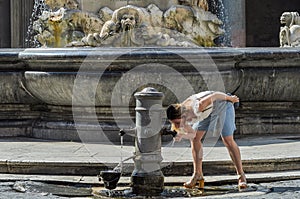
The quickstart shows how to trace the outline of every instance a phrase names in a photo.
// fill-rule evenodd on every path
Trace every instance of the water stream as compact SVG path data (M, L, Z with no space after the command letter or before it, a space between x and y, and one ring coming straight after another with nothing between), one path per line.
M43 11L49 11L45 3L45 0L35 0L34 4L33 9L29 23L28 30L27 28L27 33L25 39L25 43L26 47L32 48L41 47L40 43L39 43L35 37L36 33L33 31L34 21L35 21L41 16Z
M229 19L227 11L224 5L223 0L212 0L214 1L210 1L210 8L209 8L212 13L216 14L219 19L223 22L222 27L225 31L224 35L222 35L215 40L217 40L216 43L221 45L222 46L231 46L231 39L230 35L231 31L231 27L229 25Z
M121 152L120 152L121 154L120 161L117 166L113 169L113 171L118 172L122 174L124 164L123 163L129 160L134 158L135 156L135 155L128 157L123 160L123 151L122 153L123 149L124 143L123 139L124 140L123 136L120 136L120 142Z

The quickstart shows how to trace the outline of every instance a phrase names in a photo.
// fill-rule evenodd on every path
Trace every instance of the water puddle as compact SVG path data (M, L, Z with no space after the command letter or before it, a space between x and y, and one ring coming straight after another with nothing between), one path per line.
M92 187L82 187L71 185L63 185L44 183L40 182L26 181L18 181L13 184L12 189L17 192L22 193L38 193L45 196L50 195L62 196L67 197L81 197L92 196Z
M238 193L240 192L235 185L224 185L222 186L207 186L203 189L186 189L182 187L170 186L165 187L162 193L158 196L148 196L148 197L160 199L163 198L179 198L177 197L183 198L202 197L206 196L221 195L232 193ZM94 192L95 197L102 198L116 198L120 199L125 198L144 198L144 197L133 194L131 189L129 188L119 188L115 190L113 190L101 189ZM253 186L254 187L250 187L244 191L242 192L248 192L255 191L258 189L257 188Z
M107 189L103 186L99 186L85 185L77 186L73 184L69 185L54 184L38 182L28 181L17 181L17 182L6 184L10 186L3 186L6 188L5 191L9 191L8 188L11 187L13 191L17 193L24 194L39 194L42 196L55 196L71 198L76 197L85 197L93 199L106 198L115 198L122 199L132 198L137 199L146 197L155 199L172 198L189 198L207 196L220 195L224 195L232 193L239 193L239 191L235 185L211 186L207 186L203 189L186 189L180 186L165 186L163 191L160 195L152 196L154 195L144 196L137 195L133 193L131 188L127 186L119 186L112 190ZM253 192L257 191L257 187L252 186L243 192Z

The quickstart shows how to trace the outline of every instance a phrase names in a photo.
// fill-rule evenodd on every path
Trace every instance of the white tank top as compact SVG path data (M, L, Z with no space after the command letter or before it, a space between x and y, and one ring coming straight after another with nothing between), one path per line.
M199 109L199 103L200 99L208 95L213 93L213 91L206 91L190 96L191 101L192 99L192 103L191 105L193 108L194 113L197 117L198 118L194 118L193 121L190 122L193 123L204 120L205 119L210 115L213 109L213 103L212 103L205 108L204 111L200 112Z

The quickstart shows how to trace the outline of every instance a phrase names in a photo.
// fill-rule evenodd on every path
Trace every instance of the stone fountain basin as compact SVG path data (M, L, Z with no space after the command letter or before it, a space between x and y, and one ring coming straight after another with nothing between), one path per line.
M97 75L90 73L85 75L88 81L95 81L99 83L95 89L97 90L90 89L89 85L83 85L77 88L73 91L74 83L77 73L75 72L52 72L30 71L26 71L24 75L25 79L25 85L30 94L44 103L54 105L58 105L71 106L74 101L77 105L90 106L101 106L99 105L110 106L110 96L108 90L113 87L116 77L112 77L109 79L104 79L98 82L97 76ZM76 92L75 96L73 92Z
M240 51L230 53L216 50L203 51L203 49L191 49L177 48L167 49L155 48L135 49L121 48L116 50L108 49L91 48L87 49L27 49L20 53L19 57L27 63L27 69L24 74L24 85L29 93L33 96L46 104L71 106L75 101L78 105L89 106L110 106L111 102L112 92L116 84L124 74L133 71L137 67L149 64L144 67L153 67L149 63L160 64L170 68L175 71L169 71L163 68L156 77L154 76L155 81L164 83L165 79L170 78L176 80L177 76L183 75L196 92L208 89L206 84L203 79L202 75L195 68L193 64L201 68L201 72L205 73L210 84L210 88L218 87L214 80L217 76L221 77L221 88L226 88L227 92L232 92L241 84L242 71L234 67L235 62L234 57L240 56ZM132 78L130 82L126 81L121 84L126 88L143 84L144 78L153 72L145 70L143 75L138 72L133 72ZM166 96L164 100L165 105L174 102L174 96L162 85L157 85L159 90L165 93ZM182 91L187 90L179 84L177 89ZM78 79L85 81L78 87ZM79 79L77 75L80 72L85 73ZM85 82L92 82L94 86ZM74 86L75 82L77 86L74 90ZM199 55L202 60L199 62Z
M167 75L166 79L179 77L178 74L183 75L192 86L196 92L208 89L201 76L191 63L195 64L201 68L211 83L210 87L215 88L214 79L216 74L222 77L223 87L227 93L235 91L241 100L241 106L237 112L237 125L241 134L266 133L280 133L285 132L298 133L299 125L299 110L300 92L298 92L300 83L300 52L298 48L58 48L54 49L48 48L46 49L26 49L18 52L18 61L22 63L24 73L19 74L23 85L28 92L34 98L45 104L55 105L54 107L64 109L73 105L74 101L79 105L86 106L96 106L97 112L106 121L113 121L111 114L111 108L112 90L122 77L139 66L151 63L156 63L170 67L174 71L160 70L160 76ZM97 80L97 84L93 88L88 83L74 90L78 72L82 72L84 68L86 80ZM163 102L164 106L177 101L176 96L163 86L155 85L155 88L165 94ZM130 88L137 84L143 84L143 76L137 73L132 80L121 84L125 88ZM112 98L123 104L125 94L121 92ZM179 91L185 92L186 88L180 84L173 82ZM131 100L129 106L127 103L123 108L134 107L134 100ZM206 62L213 61L216 67L212 68ZM146 75L150 75L152 71L145 71ZM99 74L104 71L99 82ZM4 73L11 78L10 73ZM3 85L8 83L3 81ZM159 76L151 79L160 78Z
M77 73L53 72L30 71L26 71L24 75L27 89L30 93L30 94L43 102L48 104L61 105L70 105L71 103L73 82Z
M237 94L245 101L286 101L300 100L300 93L295 91L300 83L299 76L299 71L300 61L298 49L266 48L245 48L241 49L231 48L209 48L205 49L201 48L137 48L69 48L58 49L27 49L19 53L19 58L26 62L25 81L24 85L31 94L40 100L48 104L63 105L72 105L72 97L74 97L73 88L78 71L84 71L87 80L96 80L97 84L92 92L90 85L82 86L80 89L81 96L76 93L78 103L85 105L94 104L102 106L110 106L112 89L122 76L131 71L136 67L144 64L155 63L165 65L177 71L186 78L197 92L208 89L201 76L195 69L191 63L195 64L200 67L203 73L207 73L211 84L214 84L214 74L221 75L223 87L227 92L231 92L235 90L239 87ZM133 78L131 82L123 82L125 88L132 86L132 82L137 84L142 83L144 77L137 73ZM174 97L167 89L162 86L159 90L165 93L164 104L169 104ZM175 71L162 70L161 74L168 74L167 78L176 77ZM218 86L210 85L211 89ZM207 62L214 64L213 68ZM183 92L186 88L180 88ZM176 87L180 87L179 83Z

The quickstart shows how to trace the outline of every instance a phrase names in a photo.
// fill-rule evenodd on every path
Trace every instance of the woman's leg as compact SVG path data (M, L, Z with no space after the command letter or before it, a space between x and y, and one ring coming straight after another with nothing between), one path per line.
M193 170L194 168L192 179L191 177L190 181L184 183L184 186L187 188L191 188L195 187L198 182L199 182L199 188L203 188L204 184L202 168L203 150L201 140L203 136L205 133L205 131L197 131L195 138L192 140L191 141L191 145L193 160ZM200 183L199 179L200 180L202 181Z
M193 165L194 171L193 176L197 175L198 176L203 176L202 166L203 152L203 148L201 140L203 137L205 133L205 131L197 131L196 136L192 141L191 139L191 145L193 160Z
M236 130L235 121L235 111L232 103L227 103L227 107L226 112L223 129L221 133L223 142L227 149L236 169L237 174L242 176L239 179L239 184L242 182L246 182L246 180L243 169L242 165L241 156L240 150L234 139L233 135L235 130Z
M240 175L241 175L240 182L238 183L245 182L246 182L246 178L244 174L241 158L241 155L240 150L238 146L233 137L233 135L229 135L229 136L222 137L223 142L226 147L233 162L235 166L237 174Z

